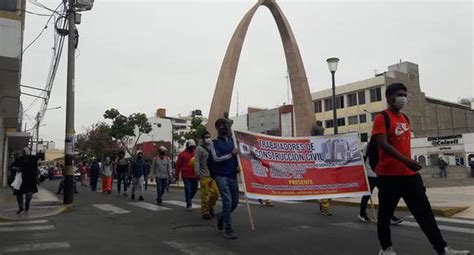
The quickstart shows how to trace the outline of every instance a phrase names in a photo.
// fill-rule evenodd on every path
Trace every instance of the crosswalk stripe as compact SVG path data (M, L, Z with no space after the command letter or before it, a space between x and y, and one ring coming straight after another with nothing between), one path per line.
M182 201L170 200L166 200L162 202L165 203L178 206L183 207L187 208L186 207L186 203ZM192 208L200 208L202 207L198 204L196 204L192 203Z
M459 224L463 224L474 225L474 221L472 220L454 219L452 218L436 217L436 220L442 222L455 223ZM415 218L412 216L410 216L406 218Z
M99 209L110 213L111 214L123 214L130 213L130 211L114 206L110 204L93 204L93 206Z
M54 225L46 225L44 226L29 226L11 227L1 227L0 229L0 233L3 232L11 232L30 231L47 230L51 230L55 229Z
M171 210L171 208L155 205L150 203L142 202L131 202L127 204L129 204L132 205L149 210L154 211L160 211L167 210Z
M26 244L18 245L5 248L0 251L3 253L23 252L28 251L41 251L53 249L58 249L71 248L71 245L67 242L52 242L50 243L44 243Z
M50 222L47 220L32 220L30 221L22 221L6 222L2 222L1 221L0 226L9 226L20 225L37 224L42 224Z
M448 226L442 225L438 225L439 229L442 230L454 232L464 233L469 234L474 234L474 229L465 228ZM400 224L400 225L407 226L415 227L419 227L419 225L418 224L414 222L405 221Z

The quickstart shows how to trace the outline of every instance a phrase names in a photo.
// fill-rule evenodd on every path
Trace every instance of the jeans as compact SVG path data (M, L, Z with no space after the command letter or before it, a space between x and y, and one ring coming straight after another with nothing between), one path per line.
M381 245L384 250L392 245L390 232L390 220L400 199L403 198L408 208L418 223L424 233L428 238L434 249L439 253L443 251L447 244L444 240L439 229L436 221L429 201L426 195L426 190L420 175L416 174L411 176L378 176L379 200L379 204L377 228L378 237Z
M137 188L138 188L139 196L139 197L143 197L144 191L144 176L140 176L142 177L133 177L132 182L132 196L134 195Z
M121 191L121 185L123 182L124 189L124 193L128 192L127 191L128 185L128 173L124 172L125 173L117 173L117 187L119 194Z
M168 179L166 178L155 178L156 183L156 187L157 197L156 199L157 203L162 203L162 197L165 191L168 181Z
M204 176L200 178L200 183L201 205L201 213L202 215L211 214L209 213L214 211L213 210L216 204L218 197L218 189L215 180L210 177L204 177Z
M238 185L236 177L233 178L224 176L215 176L215 180L217 184L222 201L222 210L219 215L224 223L224 228L226 232L232 230L231 217L231 213L237 208L239 201L239 192Z
M31 192L29 192L24 194L26 198L25 204L25 208L23 205L23 194L19 195L21 194L16 195L18 207L20 209L29 208L29 205L32 199L33 193Z
M447 178L447 169L445 166L444 168L440 168L440 174L439 172L440 178Z
M186 205L187 207L188 208L192 207L192 200L197 192L198 188L198 179L196 178L183 178L183 182L185 186L184 190L185 194Z
M368 195L362 197L360 205L360 215L365 216L367 215L366 212L367 205L370 198L370 196ZM369 184L370 190L370 192L371 194L377 185L377 177L368 177Z

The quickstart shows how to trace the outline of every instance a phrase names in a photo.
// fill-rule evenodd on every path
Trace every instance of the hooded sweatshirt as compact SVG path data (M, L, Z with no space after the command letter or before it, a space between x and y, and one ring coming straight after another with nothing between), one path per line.
M191 153L187 150L185 150L179 154L178 157L176 164L176 175L179 176L181 172L182 178L198 178L198 177L195 172L193 167L189 164L191 160L195 155L194 149Z

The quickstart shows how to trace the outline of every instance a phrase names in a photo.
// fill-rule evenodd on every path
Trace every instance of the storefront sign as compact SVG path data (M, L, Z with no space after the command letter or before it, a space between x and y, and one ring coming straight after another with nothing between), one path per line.
M431 137L429 137L427 138L430 143L431 141L432 146L444 146L457 145L462 144L462 135L453 135L449 136Z

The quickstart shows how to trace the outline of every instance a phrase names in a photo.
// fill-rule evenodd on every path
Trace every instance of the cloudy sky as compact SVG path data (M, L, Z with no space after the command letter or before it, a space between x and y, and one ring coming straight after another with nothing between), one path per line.
M78 27L80 34L79 48L76 54L76 132L80 133L84 128L101 119L104 110L113 107L124 113L144 112L151 116L155 109L162 107L168 109L168 115L187 114L194 109L201 109L207 114L220 67L228 43L236 26L245 13L256 1L194 1L112 1L96 0L93 10L82 14L82 24ZM410 61L419 64L422 90L430 96L452 101L474 96L473 69L473 5L471 1L447 1L443 2L421 1L278 1L289 21L299 44L312 92L330 87L330 77L325 60L333 56L341 58L335 81L340 85L373 77L374 73L386 71L388 65L403 61ZM246 106L275 107L287 101L286 69L282 44L273 18L267 8L260 8L250 26L242 53L235 86L239 94L239 113L245 113ZM53 26L49 25L44 34L23 56L22 84L40 87L44 87L51 59L53 40ZM40 136L47 140L54 140L61 149L64 137L66 79L66 51L52 91L49 107L63 106L60 110L47 111ZM24 44L28 44L43 27L47 17L27 15ZM26 112L25 121L30 128L39 106L39 102ZM231 116L237 112L236 93L233 94ZM27 10L44 13L48 12L29 3ZM54 8L60 1L43 0L44 5ZM21 97L26 108L33 98Z

